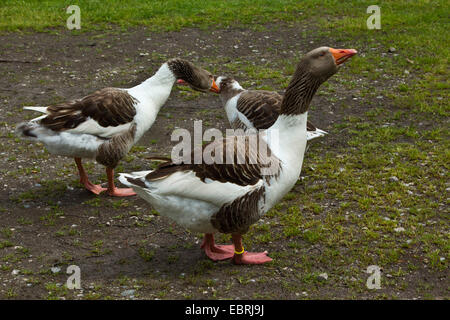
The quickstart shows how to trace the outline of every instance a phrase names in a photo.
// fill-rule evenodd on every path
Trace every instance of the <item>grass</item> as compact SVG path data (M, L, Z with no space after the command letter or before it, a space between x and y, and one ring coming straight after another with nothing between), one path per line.
M199 27L206 28L212 26L227 26L237 23L251 24L280 20L296 20L298 9L306 9L293 0L283 1L257 0L250 5L247 1L237 0L222 2L195 0L187 2L181 0L159 1L145 1L133 0L125 2L121 1L109 1L107 5L100 1L36 1L10 1L6 0L0 8L0 30L13 31L31 29L37 31L44 31L50 28L57 28L64 27L69 16L66 12L66 8L70 5L79 5L81 14L81 30L103 29L109 28L113 25L118 25L124 28L134 26L143 25L148 27L152 30L164 31L179 30L184 27Z

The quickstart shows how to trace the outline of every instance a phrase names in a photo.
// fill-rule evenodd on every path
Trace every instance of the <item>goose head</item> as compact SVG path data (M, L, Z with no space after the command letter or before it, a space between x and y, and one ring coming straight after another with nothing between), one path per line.
M214 80L217 86L217 90L211 90L213 89L209 90L216 93L219 93L222 101L225 102L227 101L244 90L240 84L239 85L238 81L230 77L222 76L214 76Z
M321 80L323 82L336 73L342 64L348 59L358 52L354 49L336 49L328 47L319 47L307 53L304 57L300 62L301 68L304 72L308 72L314 77Z
M281 114L289 115L290 114L301 114L307 111L312 99L320 85L337 72L341 64L358 52L353 49L336 49L328 47L319 47L309 52L302 58L298 64L295 72L286 90L281 107Z
M209 72L201 68L196 66L190 62L183 59L176 58L168 61L167 63L169 68L177 80L177 83L190 86L193 89L197 91L206 92L209 90L218 90L217 86L214 81L214 76Z

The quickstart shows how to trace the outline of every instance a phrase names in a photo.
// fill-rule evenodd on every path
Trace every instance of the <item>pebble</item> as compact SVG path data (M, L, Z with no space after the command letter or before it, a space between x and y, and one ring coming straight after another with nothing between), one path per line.
M394 182L398 182L399 180L399 178L395 176L391 176L389 179L389 181Z
M328 274L326 273L322 273L318 275L318 279L321 280L327 280L328 278Z
M135 290L131 289L130 290L126 290L121 293L122 296L133 296L135 292Z
M52 267L51 270L51 272L55 274L55 273L59 273L61 270L61 268L59 267Z
M18 275L20 272L20 270L16 269L15 269L10 273L13 275Z
M393 230L396 232L404 232L405 230L406 229L402 227L398 227Z
M396 49L394 47L390 47L388 51L391 53L396 52Z

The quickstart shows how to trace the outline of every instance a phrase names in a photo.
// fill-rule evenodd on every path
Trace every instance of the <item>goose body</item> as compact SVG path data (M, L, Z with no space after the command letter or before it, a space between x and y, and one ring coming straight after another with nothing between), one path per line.
M157 171L145 171L126 174L120 174L119 180L126 185L132 186L138 195L150 203L155 209L173 220L178 224L195 232L212 233L225 231L218 224L213 222L213 216L225 205L235 202L234 206L238 207L248 200L247 196L253 194L258 195L253 219L257 220L265 213L273 207L296 182L300 173L306 142L306 114L299 117L296 121L297 126L285 133L283 141L277 139L279 132L274 135L272 131L279 131L278 125L261 134L257 137L266 144L274 164L280 164L272 174L266 176L262 174L259 162L257 170L246 163L241 166L235 166L233 170L241 170L237 177L226 177L231 165L189 165L184 168L173 167L169 174L160 177ZM249 225L238 224L234 226L228 225L227 233L237 231L241 228L247 229ZM228 149L227 144L235 138L232 136L216 143L220 148ZM251 182L241 178L250 170L253 175ZM288 152L288 146L295 140L295 147ZM280 125L284 129L283 121L279 121ZM234 143L239 144L241 140L236 139ZM164 165L158 169L164 171ZM257 152L254 149L246 152ZM205 177L201 174L206 170Z
M255 130L267 129L275 123L281 111L281 104L284 97L275 91L259 90L246 90L234 79L228 77L218 76L215 81L219 89L220 96L231 127L235 129L257 129ZM328 133L315 127L309 120L307 123L307 141L322 137Z
M132 88L105 88L97 91L83 98L66 102L55 106L43 107L25 107L26 110L38 111L45 114L25 123L20 124L17 130L22 136L42 142L50 153L75 158L80 173L81 181L91 192L98 193L104 190L98 186L94 186L89 183L81 166L81 158L94 159L108 168L109 192L113 195L120 195L112 184L112 170L131 148L153 124L160 109L167 100L177 78L183 78L196 89L203 91L208 90L214 82L210 73L193 65L183 59L172 59L162 65L152 77Z
M283 197L295 184L300 174L307 142L307 112L311 99L321 84L337 71L337 61L341 56L333 53L332 48L322 47L309 52L301 61L282 101L280 114L270 128L254 134L235 135L216 140L201 148L204 160L208 150L214 150L214 161L204 161L200 163L194 161L195 149L189 159L168 161L158 166L155 170L120 174L119 181L130 186L164 216L169 217L182 226L194 231L205 233L205 238L202 245L208 257L214 260L232 259L236 264L259 264L271 261L266 252L256 253L245 251L242 245L242 235ZM216 232L232 234L233 245L228 246L215 245L213 236ZM355 55L355 50L346 50L342 55Z

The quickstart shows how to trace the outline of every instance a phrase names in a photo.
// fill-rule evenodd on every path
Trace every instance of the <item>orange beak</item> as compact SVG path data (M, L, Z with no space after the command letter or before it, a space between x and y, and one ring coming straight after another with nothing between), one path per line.
M212 84L210 90L211 92L220 93L220 90L214 80L213 79Z
M217 93L220 93L220 90L214 80L213 79L212 84L209 90L209 91ZM185 81L181 79L176 80L177 84L182 85L187 85L189 84Z
M330 48L329 50L332 54L335 60L336 65L340 65L341 64L351 57L357 53L358 52L354 49L338 49Z

